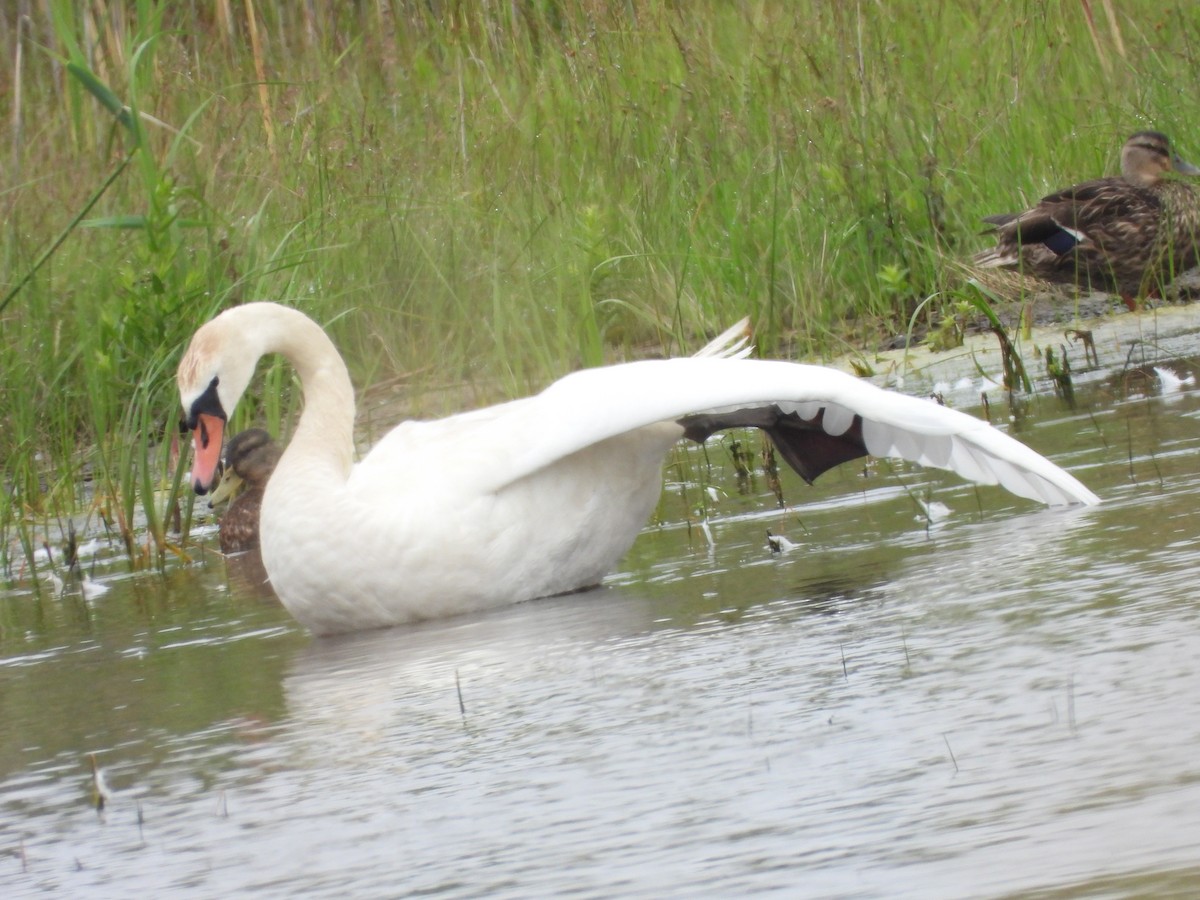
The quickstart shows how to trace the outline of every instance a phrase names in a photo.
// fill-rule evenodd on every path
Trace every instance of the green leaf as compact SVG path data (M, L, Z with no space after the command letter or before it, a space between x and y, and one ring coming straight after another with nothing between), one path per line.
M80 227L99 228L145 229L147 225L147 216L138 214L131 214L94 218L79 222Z
M113 91L90 71L74 62L68 62L66 68L100 103L114 115L121 124L127 128L136 139L141 139L138 130L129 111Z

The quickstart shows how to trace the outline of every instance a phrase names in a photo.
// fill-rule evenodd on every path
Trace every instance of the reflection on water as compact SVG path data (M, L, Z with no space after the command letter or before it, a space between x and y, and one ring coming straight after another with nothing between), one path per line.
M1197 396L1186 386L1170 397L1097 379L1074 414L1047 398L1032 405L1021 436L1074 470L1107 501L1095 510L1052 510L909 468L841 469L813 490L785 479L783 512L765 482L740 495L721 447L674 464L660 515L606 589L420 626L312 641L264 593L251 559L227 567L217 556L159 575L95 574L111 590L98 598L35 592L19 580L0 604L0 889L7 898L51 889L65 895L155 893L376 896L733 895L771 889L812 896L997 896L1039 889L1074 894L1186 894L1200 874L1193 847L1200 801L1200 629L1191 586L1197 566ZM95 753L113 792L103 811L95 810L87 754ZM951 515L933 523L921 511L927 490ZM798 546L774 555L765 543L768 529Z

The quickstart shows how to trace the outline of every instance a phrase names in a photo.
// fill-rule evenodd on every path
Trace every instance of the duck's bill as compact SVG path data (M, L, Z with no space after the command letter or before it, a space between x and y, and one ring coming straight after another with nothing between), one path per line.
M191 477L192 486L196 493L202 495L210 490L216 480L221 454L225 421L217 416L203 413L198 415L193 434L195 452Z
M220 510L229 505L242 491L244 484L243 480L230 468L226 467L224 471L220 474L219 481L215 489L210 492L209 507L215 510Z
M1172 161L1174 170L1184 175L1195 176L1200 175L1200 168L1184 160L1178 156L1175 156Z

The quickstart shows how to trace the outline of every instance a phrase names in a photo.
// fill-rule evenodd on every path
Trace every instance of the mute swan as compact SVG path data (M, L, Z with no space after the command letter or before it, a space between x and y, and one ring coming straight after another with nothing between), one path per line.
M356 466L353 446L354 394L347 370L332 342L316 323L295 309L261 301L229 309L198 329L178 369L178 384L187 424L194 432L193 488L203 495L213 484L225 423L248 385L260 356L280 352L298 371L305 402L296 430L267 486L261 513L261 556L276 594L296 619L317 634L400 624L576 590L597 584L628 550L658 500L664 454L681 436L701 441L717 430L737 426L761 427L798 474L810 481L837 464L871 453L954 470L963 477L1050 504L1097 503L1098 498L1066 471L981 420L927 401L883 390L837 370L785 362L704 357L635 362L574 372L534 396L434 421L405 421L381 439Z
M233 554L257 548L260 542L259 531L260 512L266 485L283 451L263 428L252 428L239 433L230 440L225 452L225 468L218 487L210 501L210 506L217 508L223 501L228 503L219 520L219 545L224 554Z

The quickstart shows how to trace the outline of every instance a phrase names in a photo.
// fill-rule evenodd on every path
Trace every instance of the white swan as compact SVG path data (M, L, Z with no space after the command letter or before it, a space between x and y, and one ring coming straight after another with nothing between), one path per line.
M197 330L178 370L178 383L188 425L195 431L194 489L203 494L214 480L225 425L264 354L282 353L296 368L304 391L304 411L264 495L261 518L261 556L275 591L292 615L317 634L384 626L475 610L596 585L627 551L657 502L665 453L681 436L701 440L718 429L746 425L765 429L787 461L806 479L867 452L949 469L978 483L1002 485L1018 495L1052 504L1096 503L1099 499L1066 471L984 422L929 401L889 392L834 369L789 363L709 356L638 362L578 371L535 396L439 420L404 422L388 434L355 466L353 449L354 395L346 366L320 326L298 311L274 303L252 303L227 310Z

